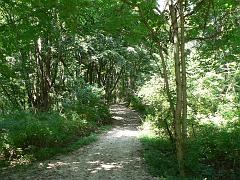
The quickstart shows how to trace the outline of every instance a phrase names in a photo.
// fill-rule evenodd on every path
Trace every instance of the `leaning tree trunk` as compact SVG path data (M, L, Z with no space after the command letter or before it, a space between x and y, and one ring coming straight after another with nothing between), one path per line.
M170 104L170 110L172 114L172 117L176 116L175 115L175 108L173 98L170 91L169 78L168 76L166 63L163 53L162 48L160 45L159 51L162 65L163 71L163 76L165 87L166 92L169 104Z

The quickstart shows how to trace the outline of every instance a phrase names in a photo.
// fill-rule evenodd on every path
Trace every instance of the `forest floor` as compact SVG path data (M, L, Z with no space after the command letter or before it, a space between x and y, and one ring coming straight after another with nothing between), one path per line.
M140 122L140 118L136 112L120 105L113 105L111 109L114 121L114 127L109 131L101 135L98 141L68 154L59 155L52 159L34 164L28 168L15 170L13 169L2 172L1 179L35 179L33 180L42 179L65 179L69 180L73 179L84 180L105 180L109 179L120 180L151 180L156 179L147 173L144 161L141 157L141 145L138 138L141 132L139 129Z

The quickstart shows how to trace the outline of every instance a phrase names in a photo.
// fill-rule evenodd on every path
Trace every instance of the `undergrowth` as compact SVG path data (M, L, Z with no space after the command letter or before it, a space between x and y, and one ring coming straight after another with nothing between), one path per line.
M206 179L237 180L240 176L240 130L239 102L237 98L228 99L230 94L219 95L223 90L214 86L203 87L196 83L196 87L191 87L188 99L188 118L186 119L187 131L187 139L184 147L186 179ZM176 157L175 136L175 128L174 113L172 112L168 97L167 97L162 79L154 78L140 88L137 97L133 97L130 102L130 106L138 110L142 115L145 123L149 121L156 136L147 136L140 138L144 148L143 155L148 165L150 172L155 176L162 177L162 179L180 179L178 169ZM172 95L171 103L176 104L175 94ZM214 81L213 78L207 77L207 82ZM195 96L192 92L196 92Z
M27 164L33 161L46 159L51 157L58 153L62 153L70 151L83 145L88 144L96 140L97 136L92 133L99 131L101 127L110 123L110 116L109 107L103 102L101 94L96 93L92 88L87 87L77 91L76 100L71 99L67 100L63 104L61 111L53 110L46 112L15 111L0 116L0 166L6 166L20 164Z
M239 128L235 128L230 131L231 127L225 128L218 128L213 126L207 125L200 129L197 136L189 138L186 145L186 155L187 155L185 163L187 174L186 179L222 179L237 180L240 175L240 132ZM175 146L168 138L161 136L144 136L140 138L142 144L144 148L143 155L145 160L148 165L150 173L156 176L161 177L164 179L181 179L179 176L177 163L176 156Z

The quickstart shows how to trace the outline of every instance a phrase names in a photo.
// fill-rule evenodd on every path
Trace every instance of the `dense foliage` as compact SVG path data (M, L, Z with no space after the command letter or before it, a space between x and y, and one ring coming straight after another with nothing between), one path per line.
M0 161L18 161L22 162L51 156L56 149L70 143L80 136L85 136L96 130L100 125L104 125L110 122L109 106L106 104L119 99L126 99L138 85L136 79L146 79L145 72L150 70L148 59L149 54L142 45L128 44L122 36L117 37L103 31L109 26L98 23L112 8L110 4L106 6L102 2L84 1L67 1L0 1L0 8L0 123ZM102 15L98 14L98 9L106 13Z
M240 132L239 128L240 114L240 48L239 44L240 30L240 11L239 2L235 0L178 0L151 0L147 1L143 0L46 0L42 1L4 0L0 2L0 131L0 159L5 161L12 160L41 158L49 155L54 148L70 143L74 137L86 135L95 130L97 126L109 123L110 116L108 104L119 102L123 102L143 113L146 121L152 124L156 136L143 138L143 145L147 147L145 151L146 161L150 163L154 173L159 176L176 178L180 175L201 178L225 178L233 179L239 176L240 158Z
M87 136L98 129L99 125L105 125L110 123L110 115L108 107L102 100L103 96L100 93L102 89L96 89L96 87L87 86L79 90L76 101L73 100L69 103L64 102L61 112L54 110L43 112L39 112L35 113L30 111L21 111L17 110L10 113L1 115L0 119L1 127L0 151L1 155L1 160L4 160L2 165L9 163L13 165L27 163L37 159L44 159L52 156L61 151L61 149L66 149L66 145L74 144L77 138Z

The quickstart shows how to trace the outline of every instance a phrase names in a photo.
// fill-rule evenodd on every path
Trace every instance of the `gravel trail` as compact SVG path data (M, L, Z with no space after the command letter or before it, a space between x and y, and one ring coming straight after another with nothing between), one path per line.
M80 148L80 149L68 154L58 156L51 160L36 164L29 169L24 171L25 172L18 171L14 173L7 173L0 178L1 179L29 179L33 180L50 179L48 180L54 179L59 180L63 179L68 180L120 180L151 180L156 179L147 173L144 164L143 160L140 155L141 145L138 139L140 132L138 129L140 119L137 113L121 105L115 105L110 108L114 119L114 127L106 133L102 134L98 141L90 145Z

